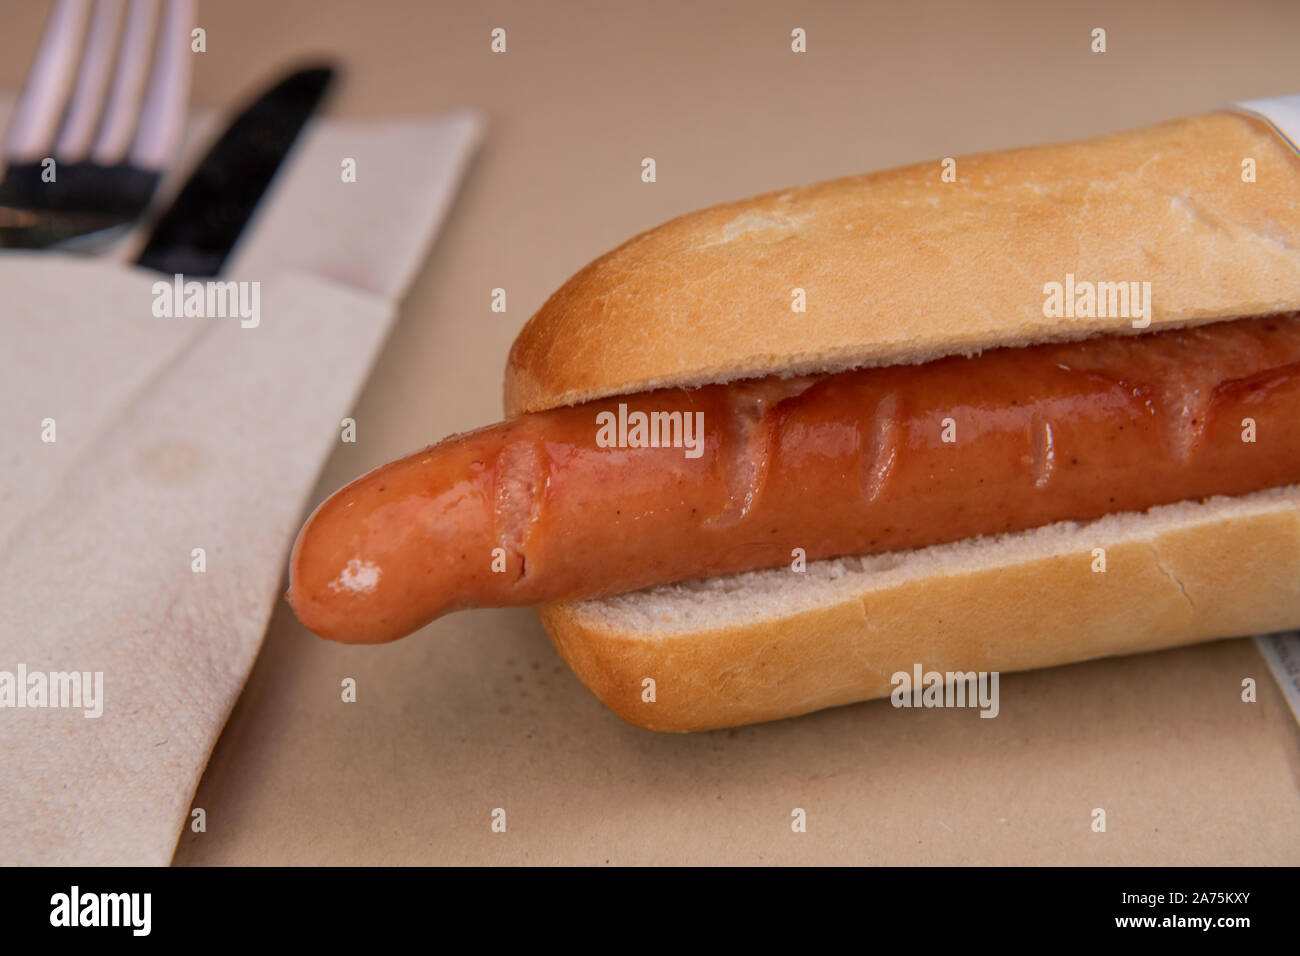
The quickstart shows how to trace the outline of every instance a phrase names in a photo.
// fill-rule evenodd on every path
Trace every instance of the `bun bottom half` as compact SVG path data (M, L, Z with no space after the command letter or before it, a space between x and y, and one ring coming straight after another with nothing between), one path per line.
M804 573L787 567L691 581L588 601L544 603L536 611L560 655L585 685L615 714L636 726L659 731L700 731L778 719L891 694L891 676L898 671L1017 671L1300 626L1300 485L1183 503L1081 523L1063 522L1020 533L972 539L910 551L808 562ZM654 679L654 701L646 701L645 678ZM1104 549L1105 571L1099 571L1095 549Z

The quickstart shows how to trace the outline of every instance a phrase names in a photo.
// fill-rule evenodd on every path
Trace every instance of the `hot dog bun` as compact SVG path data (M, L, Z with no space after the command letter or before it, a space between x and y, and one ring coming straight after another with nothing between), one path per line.
M890 694L890 675L920 664L937 671L1014 671L1300 626L1300 487L1116 515L1083 525L1062 523L1026 532L871 557L810 562L802 575L785 568L718 577L596 600L543 604L537 611L562 658L607 707L634 725L661 731L696 731L770 720ZM656 680L656 702L642 702L643 678ZM1093 572L1094 548L1104 548L1107 570Z
M784 191L691 213L636 237L583 269L548 300L516 339L505 374L505 405L510 415L659 387L916 362L993 347L1135 332L1127 318L1046 318L1042 285L1071 274L1092 281L1151 281L1151 329L1290 311L1300 307L1300 160L1262 122L1238 113L1215 113L1079 143L1021 149L958 159L956 183L942 183L938 161ZM810 562L806 574L785 568L714 578L596 600L542 604L538 614L564 660L607 706L631 723L656 730L693 731L774 719L889 694L891 673L920 664L937 671L1018 670L1300 625L1300 488L1290 487L1019 533L867 558ZM791 312L793 288L806 289L807 313ZM1241 163L1255 159L1256 183L1242 182ZM1094 548L1105 548L1107 571L1094 572ZM646 677L657 683L654 703L641 700Z
M643 233L585 267L553 294L522 330L512 347L505 374L505 411L508 416L666 386L707 384L772 374L799 374L922 361L996 346L1079 339L1098 332L1133 331L1128 320L1044 317L1042 285L1071 273L1084 280L1150 280L1155 309L1150 329L1294 310L1300 302L1300 159L1259 120L1237 113L1214 113L1078 143L1018 149L957 159L957 183L942 183L938 161L780 191L691 213ZM806 290L807 313L791 312L793 288ZM1241 161L1255 158L1257 182L1243 183Z

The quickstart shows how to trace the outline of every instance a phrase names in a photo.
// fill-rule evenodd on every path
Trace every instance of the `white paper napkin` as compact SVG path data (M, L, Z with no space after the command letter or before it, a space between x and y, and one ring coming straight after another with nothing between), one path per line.
M418 268L481 132L475 113L366 123L320 121L309 130L233 258L228 279L260 282L260 324L244 329L237 318L159 318L152 312L156 275L113 261L130 255L130 241L102 261L42 254L0 254L0 693L5 704L5 680L30 703L46 677L45 706L0 707L0 864L167 864L212 747L251 669L279 589L289 546L318 470L338 439L340 420L352 405L392 321L395 301ZM69 688L75 671L92 691L102 673L102 700L55 708L49 687ZM356 159L357 182L342 182L343 159ZM42 441L46 418L55 420L55 442ZM194 571L200 547L206 570Z

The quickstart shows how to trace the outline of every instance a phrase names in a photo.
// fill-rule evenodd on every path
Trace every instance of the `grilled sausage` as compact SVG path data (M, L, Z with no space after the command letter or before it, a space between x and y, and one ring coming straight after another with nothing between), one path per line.
M319 505L292 550L289 600L303 623L322 637L351 642L382 642L404 636L450 610L612 594L690 578L789 564L796 547L809 559L907 549L1222 494L1233 495L1300 481L1300 314L1216 323L1195 328L990 351L926 363L786 379L775 377L689 389L667 389L531 414L452 438L360 477Z

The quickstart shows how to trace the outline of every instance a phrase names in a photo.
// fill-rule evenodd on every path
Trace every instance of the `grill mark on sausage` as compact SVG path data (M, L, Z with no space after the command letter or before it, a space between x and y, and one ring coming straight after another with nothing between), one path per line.
M532 531L539 517L547 478L545 465L546 456L540 442L517 440L505 443L497 457L494 490L494 539L506 550L508 567L518 569L513 579L522 580L527 573L526 551Z
M728 498L722 510L704 522L710 528L728 527L742 520L749 512L766 479L772 436L766 413L766 401L762 391L743 384L729 394L726 409L726 421L720 434L723 442L723 472Z
M862 486L864 497L869 503L878 497L895 465L898 449L898 402L896 394L891 392L882 397L877 403L870 425L870 442L863 457Z
M1207 414L1212 392L1212 381L1194 383L1174 383L1162 389L1155 399L1155 409L1159 422L1164 443L1171 457L1184 462L1189 461L1204 432Z
M1257 401L1265 399L1275 390L1290 384L1300 373L1300 361L1263 370L1252 375L1226 380L1216 386L1211 406L1223 397L1246 395Z
M1032 415L1029 427L1030 470L1036 487L1040 488L1045 486L1053 476L1056 459L1052 426L1040 412L1036 411Z
M727 491L727 501L723 508L703 523L711 529L724 528L740 522L748 515L766 483L775 436L775 418L772 410L782 402L800 395L817 382L817 377L807 377L751 383L736 383L729 386L726 405L726 421L719 433L722 443L723 473Z

